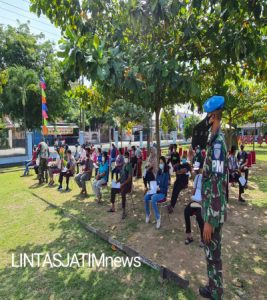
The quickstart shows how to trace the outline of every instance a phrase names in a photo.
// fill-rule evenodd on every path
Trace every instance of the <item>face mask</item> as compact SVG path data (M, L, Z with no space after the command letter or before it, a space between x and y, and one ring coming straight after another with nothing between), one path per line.
M187 162L188 161L184 158L183 157L182 162L183 164Z
M129 158L125 158L124 160L126 164L129 162Z
M165 164L161 163L160 162L159 167L162 171L164 169L164 165Z
M206 118L206 125L208 129L212 126L212 123L209 123L210 119L211 119L212 115L207 115Z

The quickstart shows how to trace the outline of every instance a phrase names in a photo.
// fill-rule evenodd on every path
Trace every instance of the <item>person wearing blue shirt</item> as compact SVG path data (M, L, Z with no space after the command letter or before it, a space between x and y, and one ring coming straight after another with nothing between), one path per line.
M113 143L112 146L110 153L110 164L111 164L116 161L117 151L116 147Z
M107 152L103 152L103 157L101 162L99 166L98 173L96 176L92 186L94 192L96 196L96 200L99 202L100 201L102 197L101 190L101 186L107 183L108 182L109 168L108 157Z
M169 184L169 168L166 162L166 161L165 157L161 156L160 158L159 169L157 173L156 179L158 187L157 192L154 194L150 194L149 190L144 198L145 203L146 217L146 223L149 223L150 219L150 200L152 203L152 205L156 219L156 228L158 229L160 228L161 218L158 208L157 203L167 197L168 188Z

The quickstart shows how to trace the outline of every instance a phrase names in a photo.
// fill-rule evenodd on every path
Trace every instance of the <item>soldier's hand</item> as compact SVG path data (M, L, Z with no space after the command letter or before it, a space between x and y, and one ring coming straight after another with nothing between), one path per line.
M205 222L204 224L203 237L204 241L206 244L210 243L211 239L211 234L212 236L213 229L212 225L208 224L210 223Z

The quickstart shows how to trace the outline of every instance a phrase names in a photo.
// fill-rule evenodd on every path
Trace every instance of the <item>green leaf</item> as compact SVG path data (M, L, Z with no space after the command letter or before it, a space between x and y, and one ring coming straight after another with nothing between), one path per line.
M87 55L89 56L85 56L85 60L87 63L90 62L96 62L92 55Z
M184 15L186 13L186 9L183 5L180 10L181 14Z
M162 74L162 75L164 78L168 76L168 69L166 68L164 68Z
M102 82L105 78L105 73L104 69L99 66L97 68L97 75Z
M152 93L156 92L155 91L155 85L150 85L148 88L148 90Z
M99 39L97 35L94 35L93 41L93 45L96 50L99 48Z

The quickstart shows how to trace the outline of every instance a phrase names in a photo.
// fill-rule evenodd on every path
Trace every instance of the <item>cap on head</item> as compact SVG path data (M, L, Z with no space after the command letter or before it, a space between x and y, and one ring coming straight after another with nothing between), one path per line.
M208 113L210 113L214 111L222 109L224 106L225 101L223 96L213 96L206 100L203 106L204 111Z

